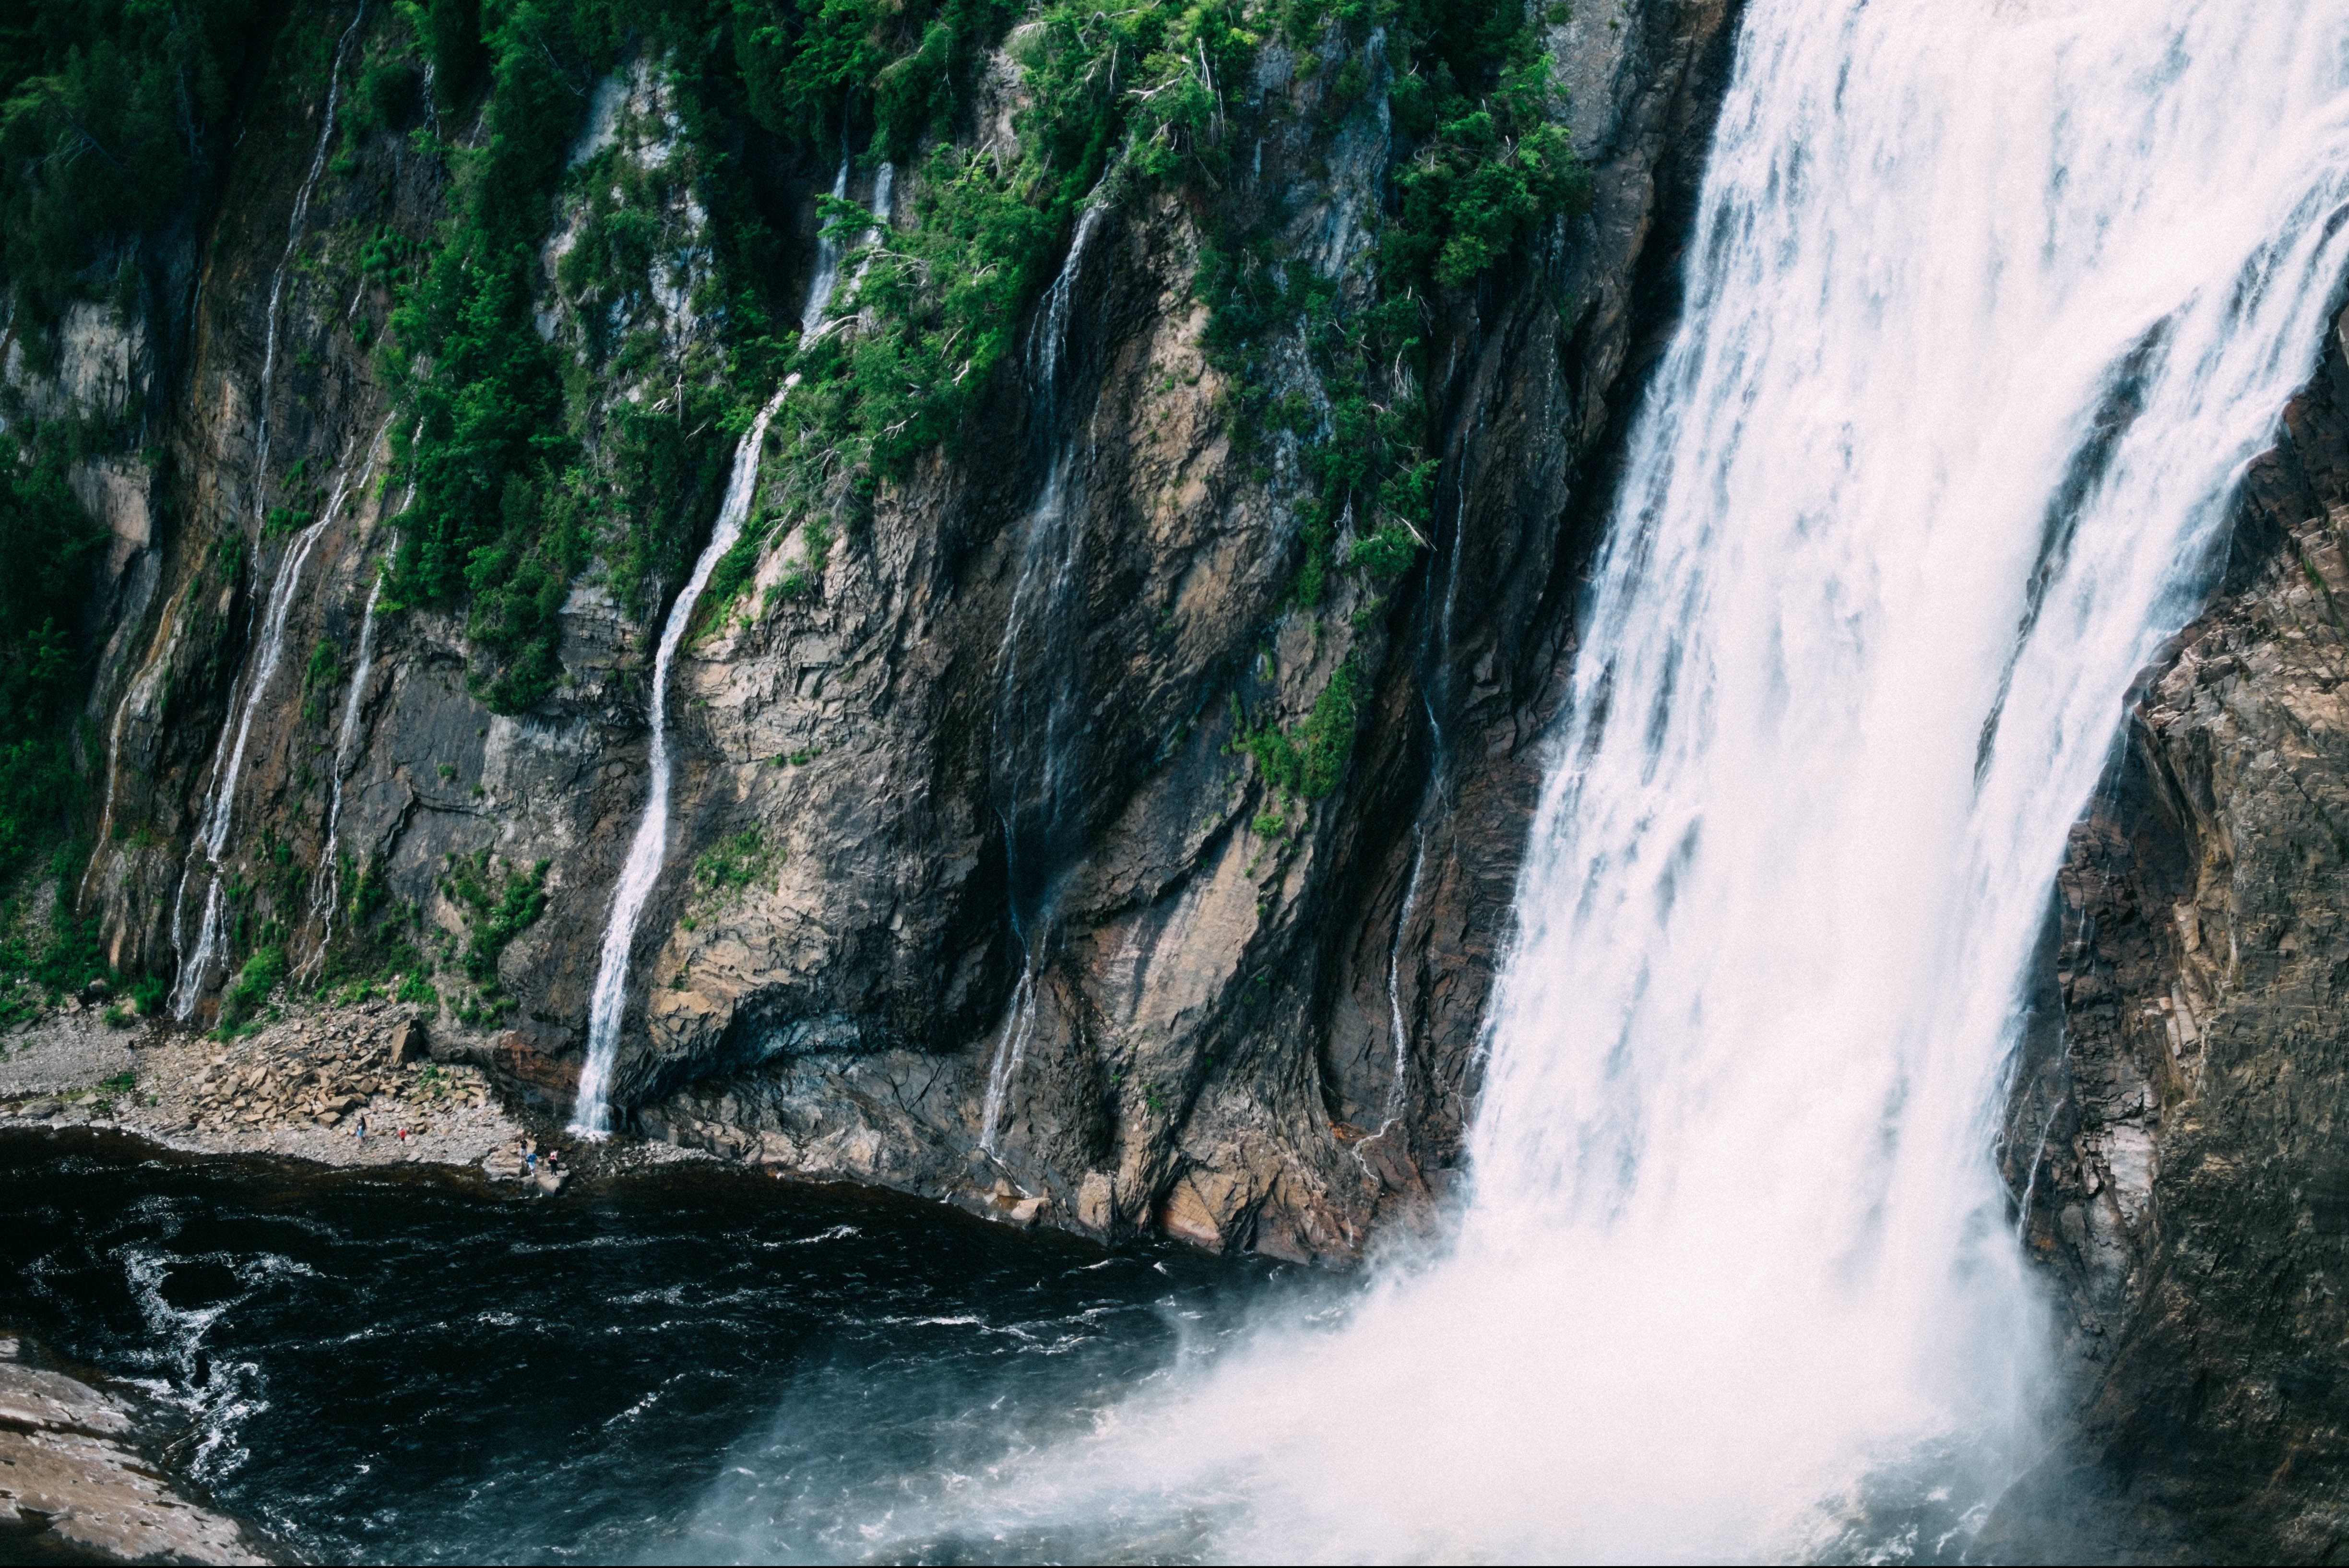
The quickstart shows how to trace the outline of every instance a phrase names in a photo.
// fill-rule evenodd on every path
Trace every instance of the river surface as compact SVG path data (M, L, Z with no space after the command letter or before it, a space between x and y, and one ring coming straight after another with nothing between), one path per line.
M1154 1248L1108 1251L1056 1234L1031 1235L890 1195L799 1186L706 1166L666 1167L546 1201L508 1197L448 1173L329 1171L273 1161L190 1159L106 1133L0 1133L0 1322L145 1393L177 1470L304 1558L432 1562L978 1560L1098 1550L1185 1554L1184 1522L1162 1519L1147 1541L974 1532L949 1498L1085 1429L1100 1413L1217 1349L1269 1302L1346 1294L1276 1271Z

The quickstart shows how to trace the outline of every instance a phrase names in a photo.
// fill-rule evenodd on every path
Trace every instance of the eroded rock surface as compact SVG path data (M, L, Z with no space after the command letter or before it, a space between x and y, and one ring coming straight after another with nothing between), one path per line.
M1096 1234L1157 1228L1207 1247L1343 1262L1384 1221L1422 1214L1457 1161L1474 1090L1475 1042L1571 636L1575 579L1606 505L1609 457L1672 307L1680 246L1729 57L1735 0L1638 0L1549 26L1594 203L1429 312L1440 521L1412 571L1386 584L1344 571L1310 609L1295 601L1306 479L1295 433L1235 450L1195 281L1206 236L1175 196L1129 194L1089 219L974 424L820 544L790 531L761 559L740 611L702 617L667 694L676 770L667 859L636 934L615 1095L626 1127L805 1177L874 1181ZM188 315L113 329L95 316L28 400L165 409L157 468L78 477L122 556L87 734L103 746L99 847L76 893L123 971L167 975L191 1025L251 1008L258 929L276 933L295 990L334 981L336 945L384 907L405 912L381 937L430 960L448 1014L503 1091L564 1112L576 1092L596 956L647 786L647 673L673 584L633 613L593 568L571 589L554 689L526 714L493 716L470 683L463 618L409 606L367 617L398 512L387 398L365 348L392 300L349 236L429 234L447 207L446 164L402 136L357 137L312 192L276 318L267 315L318 107L264 91L217 224L191 253ZM1277 222L1284 262L1363 296L1396 148L1384 55L1330 33L1310 62L1269 41L1239 94L1266 113L1241 194ZM714 330L696 291L710 216L688 188L672 184L643 215L656 258L645 286L591 300L562 282L592 192L565 196L534 283L539 335L565 355L598 334L636 334L643 364L586 392L581 438L591 452L621 402L657 408ZM1281 799L1233 748L1240 722L1300 724L1343 670L1363 689L1359 735L1340 787L1316 802ZM573 166L621 159L647 179L676 165L681 122L657 61L636 59L596 88ZM789 269L811 270L826 164L761 171L769 194L799 213ZM1016 138L1017 70L1001 59L985 70L977 142ZM1276 395L1327 403L1299 326L1268 356ZM1015 867L1007 829L1049 764L1055 808ZM498 898L517 887L544 901L484 946ZM1360 100L1327 96L1357 48ZM848 193L877 203L879 174L859 164ZM705 520L717 500L708 473L688 503ZM896 169L897 213L922 174Z
M2349 365L2344 318L2328 347L2322 373L2288 413L2283 441L2250 475L2223 583L2209 606L2145 678L2126 738L2093 812L2075 829L2049 927L2032 1045L2019 1071L2003 1158L2032 1247L2061 1286L2066 1347L2088 1370L2074 1482L2114 1498L2112 1550L2171 1556L2189 1520L2198 1551L2267 1560L2329 1560L2349 1522L2336 1494L2349 1472L2349 1317L2338 1293L2348 1264L2349 1018L2344 916L2349 877Z
M17 1340L0 1334L0 1549L27 1561L260 1563L266 1562L233 1521L186 1501L138 1449L133 1413L124 1403L68 1376L26 1364Z

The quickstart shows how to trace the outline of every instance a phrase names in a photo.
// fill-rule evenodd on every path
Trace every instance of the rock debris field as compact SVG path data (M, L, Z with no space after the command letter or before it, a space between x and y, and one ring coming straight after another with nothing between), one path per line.
M427 1025L409 1010L378 1000L282 1020L248 1037L229 1040L108 1025L95 1008L57 1011L0 1038L0 1124L111 1127L192 1152L277 1155L342 1167L418 1163L468 1167L552 1194L561 1187L560 1156L500 1105L481 1069L465 1063L432 1060Z

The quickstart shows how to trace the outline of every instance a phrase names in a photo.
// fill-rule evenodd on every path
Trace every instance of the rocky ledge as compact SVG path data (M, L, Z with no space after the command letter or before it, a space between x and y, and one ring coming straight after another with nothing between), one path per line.
M462 1168L552 1197L569 1178L711 1157L692 1147L628 1139L604 1145L571 1145L543 1111L517 1110L492 1092L486 1038L458 1027L430 1028L411 1010L377 999L351 1005L287 1012L250 1035L227 1039L108 1023L97 1008L60 1008L0 1038L0 1127L87 1127L127 1132L175 1149L210 1155L264 1155L344 1167L415 1165Z
M136 1421L129 1405L60 1372L27 1364L19 1340L0 1335L0 1560L39 1562L158 1562L220 1564L266 1563L236 1522L181 1498L136 1445Z
M481 1069L461 1060L434 1059L422 1021L386 1002L372 1002L286 1018L246 1037L225 1041L155 1030L143 1033L110 1027L91 1012L55 1013L0 1042L0 1125L98 1125L133 1132L175 1147L203 1153L270 1153L341 1166L415 1162L472 1166L529 1136L492 1096Z

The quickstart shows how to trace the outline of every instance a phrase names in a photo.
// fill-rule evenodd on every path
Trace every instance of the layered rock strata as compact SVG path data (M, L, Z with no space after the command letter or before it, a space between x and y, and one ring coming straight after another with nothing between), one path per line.
M187 1501L139 1449L133 1412L122 1401L64 1374L26 1363L18 1340L0 1334L0 1547L16 1562L265 1563L236 1522Z

